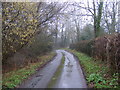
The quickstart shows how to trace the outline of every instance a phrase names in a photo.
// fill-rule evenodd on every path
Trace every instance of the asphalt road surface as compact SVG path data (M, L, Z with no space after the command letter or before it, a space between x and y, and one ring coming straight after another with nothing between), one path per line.
M41 69L38 71L32 76L27 80L22 83L19 87L20 88L47 88L48 84L51 83L51 79L54 75L57 69L61 63L61 60L64 53L65 59L64 65L60 74L55 84L54 86L53 84L53 88L87 88L86 82L81 68L78 61L76 59L72 54L64 50L56 50L57 56L51 61Z

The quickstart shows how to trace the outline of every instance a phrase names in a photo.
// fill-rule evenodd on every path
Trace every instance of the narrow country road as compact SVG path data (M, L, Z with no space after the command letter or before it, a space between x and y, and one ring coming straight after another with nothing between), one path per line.
M59 79L54 87L55 88L87 88L86 82L84 78L83 73L80 66L78 62L71 53L67 52L63 50L60 51L63 52L65 56L65 61L64 65L63 70Z
M57 69L61 63L62 55L63 57L62 53L64 53L65 58L65 62L61 73L57 79L57 80L55 84L52 88L87 88L86 81L85 81L83 73L80 66L78 62L71 53L68 52L64 50L57 50L56 53L57 51L57 56L43 68L40 70L29 79L22 83L19 87L20 88L47 88L47 86L49 83L53 83L51 81L51 79L54 75Z

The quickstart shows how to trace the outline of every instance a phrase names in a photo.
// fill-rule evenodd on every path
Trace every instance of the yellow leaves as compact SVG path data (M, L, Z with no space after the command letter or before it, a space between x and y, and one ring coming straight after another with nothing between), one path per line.
M33 23L34 21L35 23L39 21L35 19L34 19Z
M24 41L26 39L22 38L21 40Z
M10 32L9 34L12 35L14 33Z
M29 41L29 44L32 44L32 41Z
M11 33L18 35L20 35L22 33L18 30L20 29L15 29L17 30L13 30Z
M21 34L23 35L20 35L21 38L24 38L28 35Z
M11 42L13 41L13 39L9 37L8 36L8 41ZM9 44L9 43L8 42L8 44Z
M22 38L20 39L23 41L28 41L28 39Z
M23 3L13 2L11 3L4 3L3 5L3 9L4 13L3 14L3 19L2 19L4 23L3 24L3 28L5 25L5 28L3 30L5 38L3 38L4 43L3 41L4 48L3 48L4 50L3 51L8 54L9 53L16 52L17 50L18 49L22 47L20 46L25 44L25 42L29 42L29 40L34 33L36 29L37 24L35 24L39 21L35 18L37 16L36 11L37 10L36 5L38 4L34 3ZM30 43L32 43L31 40Z
M16 52L16 50L13 51Z
M10 48L13 48L13 46L10 46Z
M23 43L25 42L20 42L21 45L25 44Z
M18 31L16 34L17 35L19 35Z
M15 51L14 47L12 46L10 46L10 50Z
M9 12L9 8L4 9L6 12L7 14Z

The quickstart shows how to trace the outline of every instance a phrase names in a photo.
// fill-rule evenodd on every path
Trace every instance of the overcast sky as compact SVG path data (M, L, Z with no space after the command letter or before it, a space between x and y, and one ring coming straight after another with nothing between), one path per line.
M84 7L87 6L87 1L89 1L89 6L92 7L93 6L92 3L93 0L0 0L0 1L9 2L31 2L29 1L36 2L80 2L84 3ZM89 23L87 24L91 23L92 19L93 18L89 16L85 16L83 17L84 19L84 23L83 21L84 24ZM111 2L116 1L120 1L120 0L103 0L104 2L107 1ZM85 10L82 10L83 13L88 13L90 12L85 12ZM94 0L95 2L100 0ZM89 22L88 23L88 21L89 21ZM83 25L83 24L82 23L82 25Z
M0 1L5 2L31 2L29 1L36 2L40 2L40 1L44 2L42 1L47 2L45 1L52 2L56 2L54 1L61 2L82 2L80 1L84 2L88 1L87 0L1 0ZM116 1L116 0L102 0L105 1ZM92 2L94 0L88 0L89 1ZM97 0L96 0L94 1L99 1ZM117 0L118 1L120 1L120 0Z

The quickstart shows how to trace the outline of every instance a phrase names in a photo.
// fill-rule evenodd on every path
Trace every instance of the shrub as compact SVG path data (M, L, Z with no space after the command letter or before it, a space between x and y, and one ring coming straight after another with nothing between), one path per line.
M89 40L87 40L81 41L75 44L70 45L71 50L72 49L75 49L82 52L87 54L88 55L100 60L105 62L105 64L106 62L108 67L109 67L111 74L116 73L114 72L118 73L120 68L119 69L120 59L119 61L120 57L120 34L116 34L115 32L115 34L104 36L96 38L92 40L87 41Z

